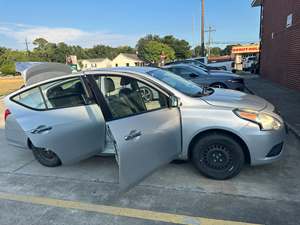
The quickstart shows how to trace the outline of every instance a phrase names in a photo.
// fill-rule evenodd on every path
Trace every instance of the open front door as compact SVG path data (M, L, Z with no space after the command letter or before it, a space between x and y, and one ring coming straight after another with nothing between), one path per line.
M119 168L119 182L121 190L125 190L141 181L141 180L149 175L158 168L167 164L178 157L181 151L181 138L180 115L178 108L169 108L151 112L149 112L144 114L109 122L108 125L111 133L115 141L116 145Z
M162 91L149 84L131 77L123 75L101 75L95 78L101 84L99 89L102 93L103 105L107 105L107 109L111 115L106 124L108 129L107 134L111 136L115 144L117 159L119 166L119 181L121 190L123 191L134 185L150 174L156 169L174 160L181 152L181 119L179 107L169 107L167 95Z

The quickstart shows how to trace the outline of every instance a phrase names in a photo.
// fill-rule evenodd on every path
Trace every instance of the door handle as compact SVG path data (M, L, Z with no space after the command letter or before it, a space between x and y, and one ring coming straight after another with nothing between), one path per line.
M127 141L128 141L141 136L142 134L142 132L141 131L133 130L128 134L128 135L123 138Z
M40 134L44 132L48 131L52 129L52 127L48 126L48 127L44 125L41 125L36 128L30 131L32 134Z

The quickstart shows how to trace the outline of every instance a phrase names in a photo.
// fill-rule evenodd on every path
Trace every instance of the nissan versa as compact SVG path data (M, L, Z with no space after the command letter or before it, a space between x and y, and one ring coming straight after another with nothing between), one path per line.
M141 180L159 167L176 159L191 160L200 173L210 178L222 180L236 176L241 170L244 164L258 165L272 162L278 159L281 155L286 134L284 123L281 117L275 113L274 106L261 98L236 91L210 88L202 88L168 71L149 67L122 68L90 71L85 73L69 74L48 71L47 64L35 66L27 71L26 86L5 98L6 109L5 114L7 139L13 146L32 150L35 157L42 165L53 167L77 162L97 154L115 154L119 167L119 180L121 188L127 188Z

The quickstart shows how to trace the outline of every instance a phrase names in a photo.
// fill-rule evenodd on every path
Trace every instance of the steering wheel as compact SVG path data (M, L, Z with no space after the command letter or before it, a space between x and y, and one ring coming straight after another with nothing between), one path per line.
M145 103L147 103L153 100L153 94L150 88L149 88L145 86L141 87L140 87L139 91Z

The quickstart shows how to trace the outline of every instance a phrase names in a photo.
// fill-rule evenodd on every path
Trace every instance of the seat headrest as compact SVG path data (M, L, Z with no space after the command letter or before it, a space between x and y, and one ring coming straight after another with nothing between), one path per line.
M115 86L113 80L110 78L104 78L104 87L106 92L111 92L115 90Z
M51 89L47 90L47 94L46 94L48 98L51 98L59 96L63 93L63 88L60 86L56 86L58 87L49 88Z
M132 78L126 77L122 77L120 81L120 85L123 86L129 85L132 81Z

